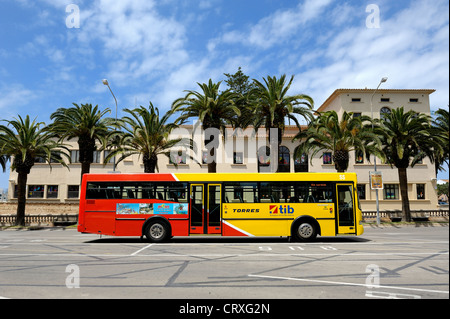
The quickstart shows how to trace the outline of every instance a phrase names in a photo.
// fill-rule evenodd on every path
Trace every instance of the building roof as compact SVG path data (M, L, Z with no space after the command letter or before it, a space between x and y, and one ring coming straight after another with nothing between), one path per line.
M321 112L325 110L331 102L341 94L346 93L372 93L376 90L367 88L363 89L356 89L342 88L340 89L336 89L327 99L317 110L317 112ZM377 89L377 93L385 94L390 93L407 93L432 94L437 90L431 89Z

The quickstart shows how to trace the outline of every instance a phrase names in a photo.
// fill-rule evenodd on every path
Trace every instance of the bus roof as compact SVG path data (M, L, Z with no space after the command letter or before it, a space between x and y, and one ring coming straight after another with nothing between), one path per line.
M208 183L211 182L218 183L226 181L256 182L271 181L338 181L343 182L347 181L356 182L356 173L179 173L174 173L170 174L164 173L139 173L135 174L85 174L82 181L101 181L105 182L122 181L142 182L161 181L202 182Z

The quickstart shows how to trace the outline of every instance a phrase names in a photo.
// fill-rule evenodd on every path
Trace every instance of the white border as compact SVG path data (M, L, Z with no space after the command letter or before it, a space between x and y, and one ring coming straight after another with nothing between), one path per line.
M223 223L232 228L250 237L255 237L254 235L243 230L239 228L224 220L222 220Z

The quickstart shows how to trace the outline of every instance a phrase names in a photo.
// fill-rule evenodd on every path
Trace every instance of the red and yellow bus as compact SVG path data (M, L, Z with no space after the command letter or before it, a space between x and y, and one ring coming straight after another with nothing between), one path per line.
M78 232L120 236L144 236L153 242L162 242L174 236L206 235L237 236L265 236L290 237L295 240L313 240L316 236L359 235L363 234L362 217L357 194L357 179L355 173L298 173L252 174L221 173L216 174L84 174L81 188L78 227Z

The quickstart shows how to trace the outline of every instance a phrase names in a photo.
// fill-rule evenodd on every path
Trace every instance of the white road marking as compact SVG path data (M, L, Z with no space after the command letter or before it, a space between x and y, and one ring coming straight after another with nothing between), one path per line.
M287 277L271 276L260 275L256 275L248 274L249 277L259 278L272 279L285 280L298 281L311 282L329 284L336 285L357 286L369 288L373 288L373 286L371 285L355 283L341 282L330 281L320 280L307 279ZM409 288L394 286L390 286L378 285L376 288L390 289L403 290L415 291L436 293L449 294L449 291L432 290L424 289L413 288Z
M396 245L410 245L416 246L420 244L428 245L433 244L449 244L449 241L425 241L423 242L333 242L332 245L335 246L355 245L359 246L372 245L385 245L389 246ZM217 242L213 243L209 242L199 243L179 242L181 243L164 243L163 246L179 246L179 247L196 246L260 246L262 243L257 243L248 242L250 243L240 242L232 243L228 242L224 243ZM124 246L124 243L120 242L115 243L107 242L97 242L93 243L87 242L72 242L68 241L66 242L62 241L54 242L46 240L46 244L61 245L95 246ZM29 245L31 244L38 245L43 243L29 241L28 243L23 240L6 240L8 241L0 242L0 244L17 245ZM299 243L298 245L305 247L313 247L317 245L324 245L323 241L314 243ZM270 243L270 245L277 246L292 246L292 243L285 242L287 243Z
M29 256L62 257L139 257L181 257L183 258L190 257L194 258L199 257L249 257L286 257L293 256L297 257L308 256L334 256L338 257L340 256L351 257L355 256L359 257L364 256L421 256L427 255L429 256L444 255L449 255L449 252L439 252L417 253L413 252L407 253L363 253L292 253L260 253L238 254L229 253L221 254L172 254L168 253L164 254L158 254L138 255L138 251L132 254L108 254L110 253L98 254L72 253L0 253L0 256ZM144 247L141 251L147 248L149 247Z
M146 246L134 252L135 253L130 254L130 256L135 256L139 254L139 253L152 246L154 245L152 244L150 244Z

